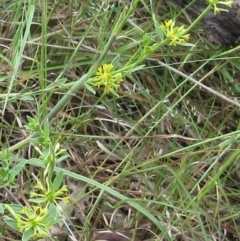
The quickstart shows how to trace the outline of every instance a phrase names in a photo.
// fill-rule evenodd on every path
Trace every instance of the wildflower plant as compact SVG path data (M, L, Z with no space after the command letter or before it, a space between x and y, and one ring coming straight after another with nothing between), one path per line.
M49 214L49 212L47 208L41 208L40 206L24 207L18 212L17 212L15 208L10 205L5 205L5 207L13 217L14 221L10 219L6 219L5 222L11 226L12 228L16 229L22 233L23 235L22 239L23 241L28 240L31 238L36 239L41 238L45 238L49 236L49 232L50 228L55 222Z
M103 94L115 94L122 83L124 76L145 68L141 63L154 53L166 45L176 46L177 45L192 46L188 43L190 36L189 31L204 17L209 10L214 9L215 14L226 9L219 8L219 4L231 7L232 1L207 0L208 6L189 27L182 26L178 27L175 21L171 19L159 24L154 16L153 20L155 27L156 35L144 33L135 46L137 51L123 65L122 69L116 69L119 65L113 61L105 62L104 57L108 52L122 28L134 11L138 1L134 0L130 8L124 8L123 12L114 27L111 35L96 61L90 69L88 73L84 75L72 85L70 89L51 111L42 123L37 117L27 117L28 123L24 128L30 132L30 138L16 144L11 150L15 150L31 141L37 153L38 158L31 158L35 165L45 168L41 176L35 178L36 182L32 183L33 189L30 193L29 206L15 205L0 205L0 214L7 213L4 217L4 220L8 225L22 233L22 240L26 241L32 238L35 239L51 236L50 230L51 226L63 219L61 214L62 210L58 205L59 201L69 202L67 185L63 185L63 180L64 176L62 172L55 175L55 170L56 164L66 159L65 150L61 148L59 143L51 138L51 127L49 122L63 107L78 90L83 86L95 94L97 88L103 88ZM0 170L0 187L4 187L10 185L13 181L15 176L24 166L26 162L16 168L15 172L10 173L9 153L2 152L2 156L4 161Z
M0 188L11 185L14 182L15 178L13 174L10 166L11 162L10 163L10 158L8 150L4 150L1 160L0 175Z
M63 175L63 174L61 171L55 178L52 184L50 184L47 180L46 184L46 188L40 181L37 181L37 183L34 188L34 192L33 190L30 194L31 199L29 201L39 204L41 203L45 203L47 206L51 204L52 203L56 204L56 206L59 201L69 202L69 197L67 196L68 192L68 189L66 185L63 185L60 189L60 184L62 183Z
M37 117L33 117L27 116L28 124L23 127L27 128L25 129L30 131L30 133L35 133L37 134L37 138L33 139L32 140L37 144L41 146L46 146L50 144L51 142L49 135L50 135L50 127L49 122L46 121L44 127L42 128L40 121Z
M29 200L30 206L14 205L0 205L0 207L9 213L11 217L7 216L4 220L11 227L22 233L22 240L26 241L30 239L37 239L51 236L50 227L59 222L63 219L62 215L62 211L58 204L60 201L69 202L68 189L66 185L62 185L64 175L61 171L54 177L54 169L57 163L66 159L67 155L65 155L65 149L60 148L60 145L51 140L50 135L50 127L48 122L46 122L43 128L37 118L28 117L29 122L25 129L32 131L30 132L36 131L38 135L34 143L34 147L40 157L31 159L38 165L44 167L44 171L39 179L34 176L36 180L36 184L33 183L34 189L30 192L30 196Z

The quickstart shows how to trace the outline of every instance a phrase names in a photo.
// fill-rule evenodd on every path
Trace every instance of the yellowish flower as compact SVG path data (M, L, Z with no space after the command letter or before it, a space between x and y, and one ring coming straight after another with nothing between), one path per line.
M226 6L230 8L232 7L233 1L226 1L212 0L208 0L208 3L213 6L214 12L214 14L217 14L221 11L227 11L226 9L222 9L217 6L217 4L221 4Z
M55 203L62 200L66 202L69 202L69 198L67 195L68 189L66 185L64 185L58 190L54 190L49 188L48 186L47 190L41 183L42 182L37 182L37 185L33 188L40 191L42 193L39 193L31 192L30 195L31 198L40 198L42 203Z
M162 25L161 23L160 27L164 32L167 38L171 41L169 45L175 45L173 46L180 45L181 45L185 43L189 40L189 34L184 34L185 30L185 29L183 26L179 27L175 27L175 21L171 20L167 20L169 21L165 21Z
M114 68L113 64L103 64L103 65L99 67L95 77L89 83L93 85L94 86L99 87L103 86L104 87L104 91L105 93L114 92L114 90L118 89L122 81L122 75L123 74L114 72L113 69Z
M23 233L27 232L31 232L31 236L35 239L40 238L44 238L49 236L48 232L50 228L49 219L49 213L47 209L46 208L44 209L38 206L33 206L32 209L28 207L23 207L21 211L19 213L15 213L11 207L7 205L5 206L15 219L17 223L17 227L20 232Z

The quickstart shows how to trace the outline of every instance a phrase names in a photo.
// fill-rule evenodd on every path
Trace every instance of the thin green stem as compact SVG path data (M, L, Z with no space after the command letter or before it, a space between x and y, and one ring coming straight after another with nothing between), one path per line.
M149 57L150 55L158 50L169 42L169 39L165 39L159 43L152 46L152 51L149 53L144 53L142 50L138 49L136 53L133 56L128 62L126 65L127 66L126 70L126 74L127 74L132 71L131 70L137 66ZM211 9L213 7L209 4L205 10L191 23L191 25L181 34L184 35L190 32L202 19Z
M209 4L204 10L189 26L185 31L184 33L183 31L183 35L190 32L192 29L196 27L196 26L209 11L211 10L212 6Z
M57 104L49 113L42 122L40 126L43 126L47 119L50 122L65 105L71 100L72 96L74 96L77 91L83 87L85 82L90 78L95 75L97 69L104 59L110 49L116 38L119 33L131 14L132 14L139 0L135 0L135 1L130 9L125 8L119 18L117 23L116 23L111 35L103 50L95 63L90 69L87 74L83 75L68 91L61 99ZM8 148L9 151L13 151L16 150L29 143L32 139L36 138L38 134L35 132L23 140L12 146ZM4 154L2 153L4 152L0 151L0 155Z

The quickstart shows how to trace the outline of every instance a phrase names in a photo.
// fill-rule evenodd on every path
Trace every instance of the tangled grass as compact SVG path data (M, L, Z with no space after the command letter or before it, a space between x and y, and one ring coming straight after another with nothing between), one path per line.
M32 232L23 234L9 222L12 212L4 208L5 204L33 208L31 192L42 193L36 186L36 180L49 189L57 191L61 185L67 185L70 202L58 201L57 209L52 208L49 212L60 219L53 220L44 240L145 240L239 240L239 183L240 179L238 138L239 134L239 67L238 47L228 49L213 45L206 40L199 23L190 32L189 44L172 46L167 43L160 45L163 37L158 24L173 18L177 26L191 26L182 10L160 0L136 1L66 1L0 0L1 12L0 64L1 94L1 182L0 211L1 241L31 239ZM121 87L106 92L105 86L84 84L95 80L98 67L110 63L115 67L113 76L121 76ZM57 145L64 152L58 153Z

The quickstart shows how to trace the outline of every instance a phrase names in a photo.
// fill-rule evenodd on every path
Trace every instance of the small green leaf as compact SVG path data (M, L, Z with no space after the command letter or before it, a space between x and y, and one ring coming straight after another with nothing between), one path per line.
M156 30L157 34L158 38L159 36L159 38L161 42L164 38L164 31L158 27Z
M160 24L159 23L156 19L155 15L153 15L153 19L155 30L157 34L157 36L158 36L160 41L162 41L164 38L164 31L160 28Z
M179 45L182 45L180 46L192 47L196 47L196 45L191 43L183 43Z
M22 170L25 166L27 162L27 160L24 161L19 163L10 170L10 174L13 176L14 176L18 175L21 170L22 172Z
M43 157L45 161L47 161L48 164L48 160L51 156L53 149L52 150L51 146L49 146L45 147L45 149L43 151Z
M58 173L53 182L53 187L55 193L60 187L62 183L63 177L64 176L62 171Z
M48 119L44 122L44 131L45 137L49 137L50 135L50 125Z
M25 101L31 101L35 100L34 97L33 97L30 95L24 95L22 96L18 99Z
M55 204L51 203L49 206L49 215L50 217L54 217L54 218L58 216L59 216L57 206L56 208Z
M34 117L27 116L28 124L24 126L27 130L34 131L39 131L40 125L40 123L38 119L36 118L32 118Z
M132 73L136 71L143 70L145 66L146 65L140 65L136 67L131 70L130 69L130 73Z
M4 207L2 203L0 203L0 214L3 214L4 212Z
M59 216L56 216L53 218L48 219L47 222L49 222L53 225L58 223L62 221L64 219L62 217L58 215Z
M4 222L13 229L17 231L18 231L17 225L17 221L9 218L9 219L4 218Z
M86 83L84 84L87 90L88 90L95 95L96 93L96 92L92 86Z
M33 165L39 166L43 166L43 164L45 164L44 160L37 158L32 158L29 160L35 164Z
M112 60L111 64L112 63L114 67L117 67L119 63L120 57L120 55L118 55Z
M2 224L4 225L0 225L0 233L1 235L4 231L5 229L6 231L6 224Z
M34 230L32 229L30 229L24 232L22 237L22 241L28 241L31 237L32 239L33 233L34 235Z
M2 182L4 178L6 178L9 173L9 170L6 170L2 168L0 170L0 179Z
M8 172L10 171L6 171L6 173L4 173L4 170L1 170L2 172L0 175L0 189L1 188L8 186L10 186L13 182L15 180L14 176L13 176ZM1 175L1 174L5 174L3 175Z
M46 202L46 199L44 198L32 198L28 199L30 203L31 202L38 204L45 202Z
M3 164L8 164L9 163L10 153L8 149L4 149L2 153ZM5 166L3 165L3 167L7 167ZM8 165L7 166L8 168Z
M47 86L47 88L59 87L60 85L60 87L66 83L67 79L65 78L59 78L54 81L54 82Z
M7 208L7 210L10 210L6 207L10 207L10 209L11 209L16 213L18 213L22 210L23 206L22 205L14 204L3 204L5 209Z
M71 157L67 154L65 155L64 155L60 157L56 160L56 163L59 163L65 160L69 157Z

